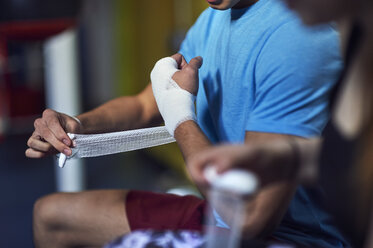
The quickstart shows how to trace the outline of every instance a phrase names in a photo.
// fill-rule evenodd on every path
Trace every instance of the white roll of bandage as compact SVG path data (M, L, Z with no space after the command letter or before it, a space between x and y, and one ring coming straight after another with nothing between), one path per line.
M216 171L215 167L209 165L204 171L204 175L207 181L216 189L233 192L238 194L247 195L254 194L258 188L259 182L256 176L252 173L246 170L238 169L232 169L219 175Z

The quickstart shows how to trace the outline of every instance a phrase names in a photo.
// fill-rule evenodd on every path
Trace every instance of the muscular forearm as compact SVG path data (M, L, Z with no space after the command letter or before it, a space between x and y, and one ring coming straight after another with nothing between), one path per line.
M40 158L57 152L61 152L68 156L72 154L71 148L72 142L67 133L98 133L125 130L143 127L160 123L161 118L150 85L137 96L129 97L122 97L111 101L91 111L77 116L79 121L65 114L49 109L44 111L42 117L35 120L34 124L35 130L27 143L29 147L26 151L26 156L33 158Z
M283 182L278 182L261 189L253 200L246 205L246 215L244 221L243 232L246 238L266 238L275 230L281 221L288 207L297 187L297 183L294 181L281 181Z
M282 219L295 192L297 185L297 178L294 176L283 181L279 181L268 185L260 189L255 198L248 202L246 208L246 216L243 230L246 236L254 238L266 237L268 235L275 229ZM286 146L285 144L292 140L296 141L304 139L298 137L287 135L267 133L246 132L245 143L248 145L259 145L263 142L271 142L275 143L285 141L283 147L279 150L283 150L279 154L285 153L292 154L292 146ZM279 149L275 149L273 156L278 158L280 164L286 162L286 159L281 156L277 156L275 151ZM264 158L258 157L258 163ZM293 161L289 160L288 162L290 166ZM294 169L296 167L289 166ZM285 152L286 149L290 152Z
M317 173L319 153L319 149L321 144L321 139L317 138L309 139L294 136L277 134L247 132L245 141L248 145L254 143L272 148L270 154L264 153L261 159L259 155L257 163L263 167L262 175L268 174L271 182L261 189L253 200L247 204L247 216L245 221L244 230L247 237L264 237L272 232L280 222L294 194L299 182L307 182L314 181ZM273 160L278 162L266 168L266 159ZM269 175L268 170L272 171L272 175ZM261 168L257 168L259 172ZM281 177L276 179L275 177Z
M318 176L319 166L320 152L323 140L320 138L313 138L311 139L295 139L295 144L298 148L297 147L298 157L298 168L297 179L300 183L305 184L310 184L314 183Z
M138 95L134 96L126 96L117 98L106 103L88 112L79 115L78 118L82 124L84 133L98 133L118 131L140 128L160 124L162 120L160 116L150 87L148 87Z
M210 142L199 127L194 121L186 121L178 126L175 131L175 138L178 144L183 155L185 161L187 161L192 155L205 149L211 146Z
M256 145L254 144L244 146L243 150L247 150L246 154L253 154L257 155L249 157L243 152L237 158L242 160L241 164L245 168L245 161L249 163L246 167L258 174L262 182L262 186L279 181L285 181L294 179L301 184L305 184L314 183L317 178L318 171L319 151L321 147L322 140L318 138L307 139L293 136L283 137L273 141L265 141ZM247 161L248 157L252 159Z
M183 155L184 159L187 164L190 158L197 153L202 151L210 147L211 147L211 143L199 127L194 121L186 121L178 126L175 131L174 136L178 144ZM205 196L207 195L206 188L198 187L201 193ZM193 178L193 173L190 173L192 168L188 167L187 169L192 178L193 181L195 181L195 178Z

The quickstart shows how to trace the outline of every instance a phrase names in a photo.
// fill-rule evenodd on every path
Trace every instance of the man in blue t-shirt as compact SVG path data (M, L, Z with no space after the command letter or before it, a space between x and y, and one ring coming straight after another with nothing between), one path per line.
M72 142L66 133L94 133L133 129L161 123L161 114L168 130L176 139L186 161L196 153L218 142L248 143L277 139L294 139L319 135L327 120L327 105L328 94L341 67L337 34L329 25L311 29L303 27L298 19L276 0L208 0L211 7L204 12L190 30L179 51L186 60L178 54L157 63L151 75L152 84L135 97L120 97L77 117L80 121L52 110L45 110L42 118L35 121L35 131L28 142L27 156L35 158L43 157L55 150L70 155ZM116 237L132 230L149 228L160 229L201 229L205 201L191 196L183 197L145 192L121 190L107 190L67 194L54 194L38 199L34 209L34 239L37 247L66 246L99 246ZM318 204L318 198L322 197L322 191L318 189L309 190L297 187L296 183L283 183L262 189L248 207L248 217L244 227L245 236L249 238L268 237L284 241L316 246L331 247L346 245L345 240L333 226L331 217ZM216 212L218 226L229 228L229 218ZM197 117L194 113L193 95L198 91L196 100ZM202 63L201 58L194 56L203 56L203 62L198 81L198 69Z
M211 142L247 143L279 138L313 137L320 135L328 117L328 94L336 80L341 68L337 32L329 25L312 28L304 27L299 19L277 0L261 0L247 8L231 9L220 11L209 9L204 12L190 30L179 51L188 61L195 56L203 56L203 66L199 73L199 89L196 100L198 125ZM342 247L349 245L333 224L332 217L320 206L323 193L321 188L307 189L299 186L289 204L295 185L283 184L264 189L254 202L255 210L251 211L248 235L256 236L264 230L273 230L275 238L307 245L326 247ZM227 226L217 214L218 225ZM183 124L177 129L184 129Z

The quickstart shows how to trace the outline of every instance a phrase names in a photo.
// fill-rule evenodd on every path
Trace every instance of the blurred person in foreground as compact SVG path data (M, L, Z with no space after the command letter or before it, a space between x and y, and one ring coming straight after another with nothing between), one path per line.
M72 142L65 133L97 133L133 129L161 124L163 118L167 129L176 139L186 162L195 154L219 142L254 143L279 139L291 140L320 135L328 119L327 106L330 92L341 69L338 35L330 24L314 28L304 27L298 17L286 8L283 3L275 0L207 0L211 7L202 13L185 38L177 55L159 60L151 73L151 84L137 96L125 96L111 101L91 111L77 116L81 124L69 116L47 109L41 118L35 121L35 131L28 142L27 156L37 158L60 152L70 155ZM174 195L130 190L103 190L75 193L56 193L39 199L34 206L34 239L37 247L95 247L126 233L140 229L183 229L202 230L207 201L191 196L182 197ZM317 190L310 191L292 182L287 181L263 188L247 206L248 214L243 229L245 237L325 247L335 247L347 244L328 213L317 204L322 192ZM218 228L229 228L232 213L216 210L215 215ZM197 117L194 112L194 99L196 92Z
M232 168L246 168L256 173L260 179L263 188L284 181L291 181L296 180L301 183L314 184L319 182L324 188L326 197L322 198L323 205L330 209L335 216L339 227L344 233L353 247L373 247L372 212L373 180L373 2L369 0L287 0L289 7L296 10L306 24L313 25L325 22L337 21L341 30L345 62L345 68L331 96L331 103L332 117L323 134L323 138L284 140L279 140L275 142L264 142L247 145L221 145L195 155L189 162L190 171L194 179L202 186L208 183L202 174L206 166L214 166L219 173L223 172Z

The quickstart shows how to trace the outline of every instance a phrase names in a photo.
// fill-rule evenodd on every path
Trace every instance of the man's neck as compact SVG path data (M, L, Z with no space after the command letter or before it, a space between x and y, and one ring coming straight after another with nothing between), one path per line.
M239 9L248 7L254 4L260 0L241 0L241 1L236 4L236 5L231 8L235 9Z

